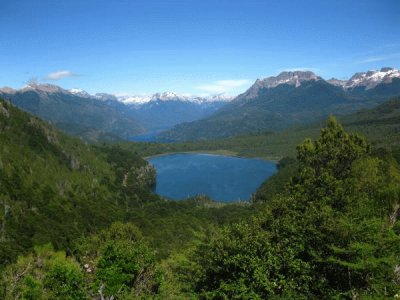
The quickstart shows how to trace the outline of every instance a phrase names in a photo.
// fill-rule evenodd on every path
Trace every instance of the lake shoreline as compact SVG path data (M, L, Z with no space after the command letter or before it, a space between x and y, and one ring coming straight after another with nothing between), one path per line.
M223 149L219 150L205 150L181 151L177 151L165 152L149 156L143 157L143 159L148 160L152 158L157 157L175 154L205 154L216 155L234 157L241 158L258 159L275 163L276 164L278 163L280 159L276 158L268 157L254 157L241 155L238 153L233 151L225 150L221 150Z

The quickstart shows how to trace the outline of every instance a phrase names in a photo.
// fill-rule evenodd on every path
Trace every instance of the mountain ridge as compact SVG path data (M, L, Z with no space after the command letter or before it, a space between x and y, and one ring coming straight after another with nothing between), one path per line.
M162 142L209 139L226 137L254 132L269 130L275 131L284 129L293 125L310 123L326 117L330 114L347 114L363 108L372 107L391 97L400 95L400 70L385 67L378 71L361 72L354 75L349 79L348 84L333 84L332 81L326 80L310 71L283 72L276 76L268 77L262 80L258 80L246 91L238 96L226 105L208 117L194 122L181 124L158 135L157 139Z

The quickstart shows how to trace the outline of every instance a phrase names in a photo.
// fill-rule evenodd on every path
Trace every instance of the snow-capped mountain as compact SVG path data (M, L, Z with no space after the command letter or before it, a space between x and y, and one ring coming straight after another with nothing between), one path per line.
M117 96L117 99L121 102L128 105L134 105L139 106L147 103L163 101L173 101L188 102L200 104L208 103L213 102L225 102L229 101L233 99L233 97L222 94L215 95L204 97L195 96L187 95L180 95L174 92L165 92L161 93L156 93L152 95L125 95Z
M363 87L367 90L371 89L382 83L391 83L394 78L400 78L400 70L388 67L384 67L379 70L372 70L365 72L360 72L356 73L348 80L340 80L333 78L327 81L334 85L343 87L345 89L352 89L358 87Z
M103 101L118 101L126 105L138 107L148 103L153 103L162 101L166 102L170 101L189 102L197 104L203 104L215 102L227 102L233 99L233 97L224 94L220 94L202 97L198 96L188 95L181 95L174 92L169 91L161 93L149 94L141 95L119 94L97 93L95 95L91 95L82 89L75 88L73 89L69 89L68 92L74 95L82 97L87 98L95 99Z
M340 80L336 79L326 80L310 71L285 71L277 75L257 80L247 91L233 99L225 94L209 96L197 96L172 92L167 92L144 95L129 95L98 93L93 95L79 88L67 90L55 85L47 84L30 83L18 90L7 87L0 89L0 97L10 100L16 105L56 124L65 130L74 133L89 129L91 136L93 132L103 132L125 138L141 133L158 132L177 126L177 130L169 133L165 140L194 139L208 137L215 138L261 130L279 130L295 124L299 124L322 118L331 113L348 113L363 108L379 104L390 96L400 95L400 70L386 67L379 70L355 73L349 80Z
M106 93L96 93L93 97L98 100L105 101L117 101L118 103L118 99L115 95Z
M108 125L108 121L115 122L116 118L112 117L107 121L103 120L103 124L112 129L108 131L126 137L129 132L136 133L150 132L168 128L180 123L189 122L203 118L213 113L233 98L225 95L215 95L207 97L202 97L187 95L182 95L172 92L156 93L152 95L115 95L104 93L99 93L92 95L81 89L76 88L67 90L55 85L31 83L17 90L6 88L0 89L0 96L9 99L21 107L33 111L39 111L39 108L30 108L33 103L32 99L40 99L40 110L44 111L38 115L55 123L65 123L82 124L89 127L90 115L85 115L86 120L74 118L83 112L89 112L101 108L101 118L107 118L107 113L117 115L119 119L129 119L131 129L122 132L120 128L114 130L113 125ZM98 123L94 124L90 123L90 127L103 129ZM51 114L46 113L51 110Z
M78 96L83 97L88 97L88 98L92 96L87 92L81 89L74 88L74 89L67 90L71 93Z
M218 95L207 97L196 97L188 95L180 95L173 92L165 92L144 96L125 96L119 97L120 104L126 106L126 111L133 116L150 131L157 131L168 128L180 123L189 122L203 118L213 113L230 101L233 98L222 95Z
M294 125L304 124L322 119L331 114L348 114L364 108L372 107L381 103L392 97L400 95L400 80L399 71L392 68L383 68L378 71L370 71L363 73L357 73L347 81L335 80L327 81L309 71L282 72L279 75L257 80L248 90L231 101L209 116L198 121L177 125L172 129L161 133L156 137L160 141L176 141L214 139L255 132L281 130Z
M300 86L303 81L314 80L318 80L323 79L312 72L310 71L285 71L278 74L280 75L273 77L275 76L268 77L262 80L257 80L256 82L260 85L267 88L272 88L277 86L283 84L295 85L296 87Z
M310 71L284 71L277 75L278 76L273 76L262 79L257 79L255 83L243 94L238 97L239 98L250 99L256 97L261 89L274 88L278 86L283 84L292 85L299 87L304 81L308 81L312 80L316 81L318 80L322 80L322 78L316 75Z

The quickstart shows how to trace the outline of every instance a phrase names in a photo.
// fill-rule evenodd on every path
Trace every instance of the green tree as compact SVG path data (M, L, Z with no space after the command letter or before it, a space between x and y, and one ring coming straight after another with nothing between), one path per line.
M392 297L400 290L399 279L399 267L400 238L393 229L398 217L400 177L399 168L393 160L372 157L368 143L361 136L346 133L335 118L329 118L327 128L322 129L320 138L314 142L307 140L298 147L298 174L284 190L260 208L259 216L254 222L229 227L210 241L203 243L196 253L199 276L195 289L207 298L327 298L331 297L348 298L377 298Z
M35 247L35 253L27 256L22 256L18 258L17 262L6 267L1 278L1 291L3 299L86 299L84 280L82 269L76 261L67 257L64 252L55 252L50 244L38 247Z
M115 299L126 299L130 297L141 297L145 295L154 295L158 293L162 278L162 274L157 267L154 254L147 246L144 242L140 230L134 225L130 223L126 223L116 222L106 229L95 235L78 240L75 247L75 253L82 265L86 266L87 278L92 288L94 294L99 294L105 297L112 297Z

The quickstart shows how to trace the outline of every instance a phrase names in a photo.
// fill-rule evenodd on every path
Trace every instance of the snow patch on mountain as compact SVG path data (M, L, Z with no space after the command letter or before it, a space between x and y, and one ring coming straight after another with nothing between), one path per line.
M81 89L75 88L71 89L68 90L68 91L73 94L78 96L83 97L91 98L92 96L87 92Z
M190 102L200 104L216 102L226 102L231 100L234 98L229 96L222 94L203 97L187 95L180 95L174 92L164 92L162 93L156 93L152 95L123 95L117 96L117 99L125 104L130 105L134 105L139 106L147 103L151 103L170 101Z
M358 87L365 87L366 90L371 89L382 83L391 83L394 78L400 78L400 71L397 69L385 67L378 70L372 70L365 72L360 72L356 73L348 80L340 80L333 78L327 81L332 84L343 87L345 89L352 89Z

